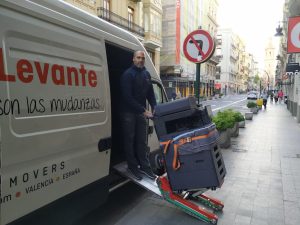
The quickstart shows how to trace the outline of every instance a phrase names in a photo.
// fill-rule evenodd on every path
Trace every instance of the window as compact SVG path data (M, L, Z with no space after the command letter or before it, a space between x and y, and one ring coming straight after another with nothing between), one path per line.
M150 21L154 22L150 25L152 26L151 29L156 36L160 36L161 34L161 17L158 16L160 15L155 14L151 14L151 18L152 20Z
M147 51L151 59L153 64L155 64L154 57L154 52L151 51L147 49Z
M145 32L148 32L149 30L149 18L148 14L144 14L144 24Z
M153 83L153 87L156 100L157 104L162 104L160 103L166 102L165 97L164 95L162 86L158 83Z
M103 6L104 10L103 15L104 18L109 19L110 15L110 0L103 0Z
M133 28L133 23L134 13L134 9L130 7L128 7L128 28L131 29Z

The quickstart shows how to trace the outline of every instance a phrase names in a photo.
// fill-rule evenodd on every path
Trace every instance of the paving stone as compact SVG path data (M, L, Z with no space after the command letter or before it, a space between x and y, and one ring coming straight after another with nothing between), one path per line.
M266 207L254 206L253 210L253 214L252 216L253 218L258 219L267 220L268 218L268 207Z
M223 212L218 213L219 220L218 225L283 225L300 225L300 152L299 147L300 141L300 127L290 114L284 104L270 104L266 111L259 112L255 117L253 121L246 121L246 129L240 129L240 134L238 138L232 139L233 143L232 148L226 149L221 149L227 173L224 183L221 188L214 191L208 191L207 194L213 197L219 198L225 205ZM150 216L158 217L167 224L206 224L193 219L191 219L179 210L175 208L170 208L163 210L154 210L153 203L145 206L149 211ZM134 224L137 220L130 219L130 215L125 219L125 218L118 224ZM142 222L151 225L158 221L158 219L150 220L143 217ZM139 211L133 211L131 215L135 213ZM240 149L244 151L237 151Z
M268 222L269 221L258 219L256 219L252 218L251 223L251 225L269 225Z

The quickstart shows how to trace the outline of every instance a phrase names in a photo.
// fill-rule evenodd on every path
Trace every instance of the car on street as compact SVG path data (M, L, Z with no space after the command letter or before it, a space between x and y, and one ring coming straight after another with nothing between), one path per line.
M247 93L247 99L252 100L257 100L258 96L259 98L259 93L256 91L251 91Z

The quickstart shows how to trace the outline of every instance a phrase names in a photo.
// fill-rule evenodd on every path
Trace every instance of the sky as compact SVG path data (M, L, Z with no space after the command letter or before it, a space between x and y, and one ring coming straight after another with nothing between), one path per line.
M278 48L279 38L274 36L276 32L276 28L282 19L282 15L284 0L219 0L218 21L220 28L232 28L234 33L240 36L245 42L247 52L252 53L259 64L259 68L264 68L264 50L268 42L269 38L273 38L274 47Z

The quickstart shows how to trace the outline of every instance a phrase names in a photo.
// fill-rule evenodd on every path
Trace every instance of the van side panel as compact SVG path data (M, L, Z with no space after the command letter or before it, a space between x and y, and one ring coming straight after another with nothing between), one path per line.
M46 21L5 8L0 6L0 101L1 155L1 224L5 224L89 184L107 176L109 172L110 148L99 152L98 145L99 140L111 137L111 119L109 90L104 41L100 37L94 38L78 31L70 30Z

